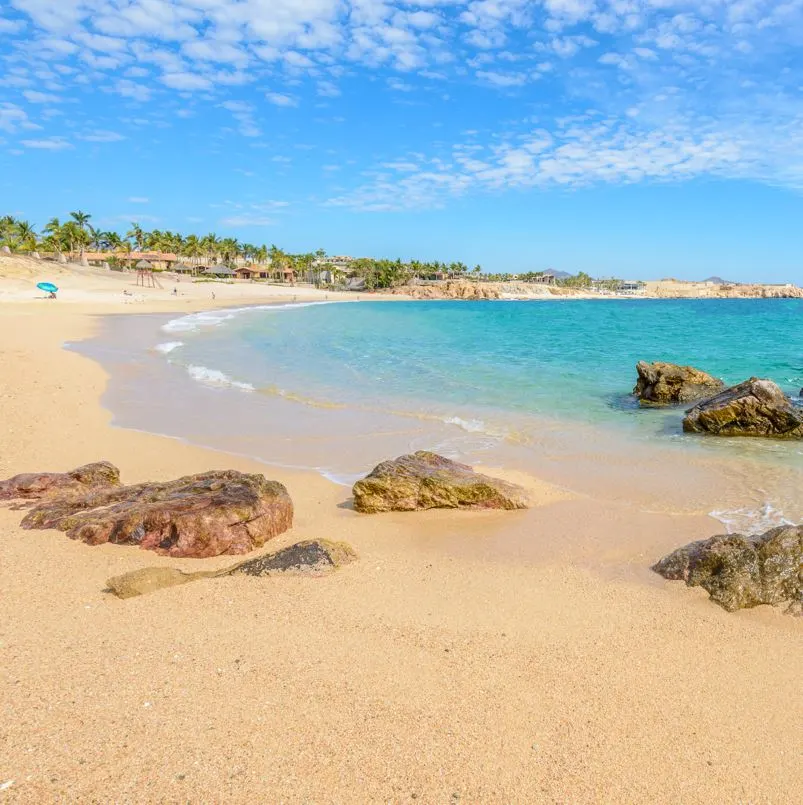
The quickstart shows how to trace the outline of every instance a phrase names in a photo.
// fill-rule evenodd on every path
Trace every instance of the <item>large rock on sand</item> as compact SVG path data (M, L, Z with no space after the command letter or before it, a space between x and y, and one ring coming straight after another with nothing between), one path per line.
M803 410L796 408L777 385L769 380L753 378L726 390L690 409L683 420L683 429L687 432L708 433L719 436L748 436L795 439L803 437Z
M666 579L685 581L688 586L700 586L709 592L711 599L729 611L761 605L788 605L789 611L800 615L803 610L803 526L782 526L757 536L730 535L717 536L682 547L658 562L652 569Z
M175 557L209 557L224 554L243 554L262 546L265 542L291 528L293 516L293 505L285 487L258 474L244 474L233 470L207 472L167 482L151 482L128 486L119 486L119 474L113 466L107 473L109 479L118 481L103 486L67 485L46 488L38 501L22 521L22 527L29 529L60 529L70 537L92 545L107 543L134 545ZM23 492L31 490L27 482L21 486Z
M345 543L325 540L306 540L270 554L249 560L221 570L186 573L174 568L145 568L114 577L107 581L107 589L119 598L130 598L204 578L210 578L240 574L260 577L275 575L324 575L356 560L357 556L351 547Z
M633 392L642 404L665 405L685 403L714 395L724 388L724 382L696 368L663 362L648 363L641 360L637 365L638 380Z
M48 495L61 494L84 493L98 489L120 486L120 471L109 462L102 461L85 465L65 473L31 473L21 474L0 482L0 500L36 500Z
M354 508L359 512L370 513L394 511L410 511L435 508L523 509L528 507L528 495L522 487L477 473L472 468L427 451L419 452L381 463L367 476L353 486Z

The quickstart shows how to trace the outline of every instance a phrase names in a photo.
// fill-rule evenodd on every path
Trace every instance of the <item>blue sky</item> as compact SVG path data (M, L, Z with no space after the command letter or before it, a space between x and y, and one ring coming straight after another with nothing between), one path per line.
M134 219L147 228L216 233L299 252L324 247L329 253L454 260L496 271L559 269L620 276L752 279L803 282L803 0L215 0L0 0L0 212L24 216L40 228L49 217L80 208L93 214L93 224L124 232Z

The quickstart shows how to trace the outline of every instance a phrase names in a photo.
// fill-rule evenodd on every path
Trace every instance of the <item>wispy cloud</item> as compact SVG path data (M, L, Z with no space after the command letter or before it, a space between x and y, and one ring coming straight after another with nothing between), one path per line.
M138 197L135 196L127 198L130 203L145 204L149 203L149 198L145 197Z
M21 141L21 145L30 149L55 151L69 149L74 147L66 138L59 136L53 136L48 138L36 139L25 139Z
M298 106L298 100L292 97L292 96L276 92L270 92L265 95L266 100L273 105L281 107L293 107Z

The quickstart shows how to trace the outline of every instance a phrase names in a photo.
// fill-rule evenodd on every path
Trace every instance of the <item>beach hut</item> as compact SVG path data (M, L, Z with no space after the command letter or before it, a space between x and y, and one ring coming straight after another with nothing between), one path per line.
M253 278L255 272L251 269L246 267L239 267L234 269L234 273L237 279L249 280Z
M143 259L138 261L135 266L137 270L146 270L153 271L153 265L148 261Z
M173 266L172 271L179 274L185 274L194 275L197 268L187 265L183 263L178 263Z
M235 272L228 266L224 264L220 264L209 268L207 272L208 274L212 274L220 278L231 279L235 277Z

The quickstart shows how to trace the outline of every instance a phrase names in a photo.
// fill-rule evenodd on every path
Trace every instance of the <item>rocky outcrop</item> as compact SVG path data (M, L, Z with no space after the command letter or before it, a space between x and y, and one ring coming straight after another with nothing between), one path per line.
M0 501L9 500L35 500L50 495L88 492L94 490L120 486L120 474L118 469L108 462L102 461L85 465L65 473L31 473L21 474L0 482Z
M498 299L502 296L498 287L485 283L477 283L458 280L449 280L429 285L408 285L390 290L390 294L409 296L416 299L446 299L479 300Z
M523 509L528 507L528 495L522 487L477 473L472 468L427 451L419 452L381 463L367 476L353 485L354 507L358 512L371 513L394 511L411 511L436 508Z
M204 578L211 578L241 574L260 577L274 575L324 575L356 560L358 556L347 543L324 540L307 540L264 556L249 560L221 570L186 573L176 569L151 567L142 569L111 578L107 582L107 590L122 599L130 598Z
M112 465L102 462L62 474L43 473L18 476L0 484L3 500L19 499L33 506L20 524L27 529L60 529L70 537L92 545L107 543L134 545L175 557L204 557L247 553L291 527L293 516L292 502L284 486L256 474L245 474L231 470L206 472L167 482L151 482L128 486L120 486L119 471Z
M797 614L803 613L803 526L782 526L757 536L729 535L717 536L682 547L658 562L652 569L666 579L685 581L688 586L702 586L714 601L728 611L733 611L765 604L776 606L787 605L790 612Z
M769 380L752 378L742 383L727 389L690 409L683 421L683 429L687 432L707 433L719 436L747 436L794 439L803 437L803 410L796 408L777 385Z
M726 387L722 381L696 368L663 362L648 363L640 360L636 367L638 378L633 394L644 404L663 405L686 403L711 396Z

